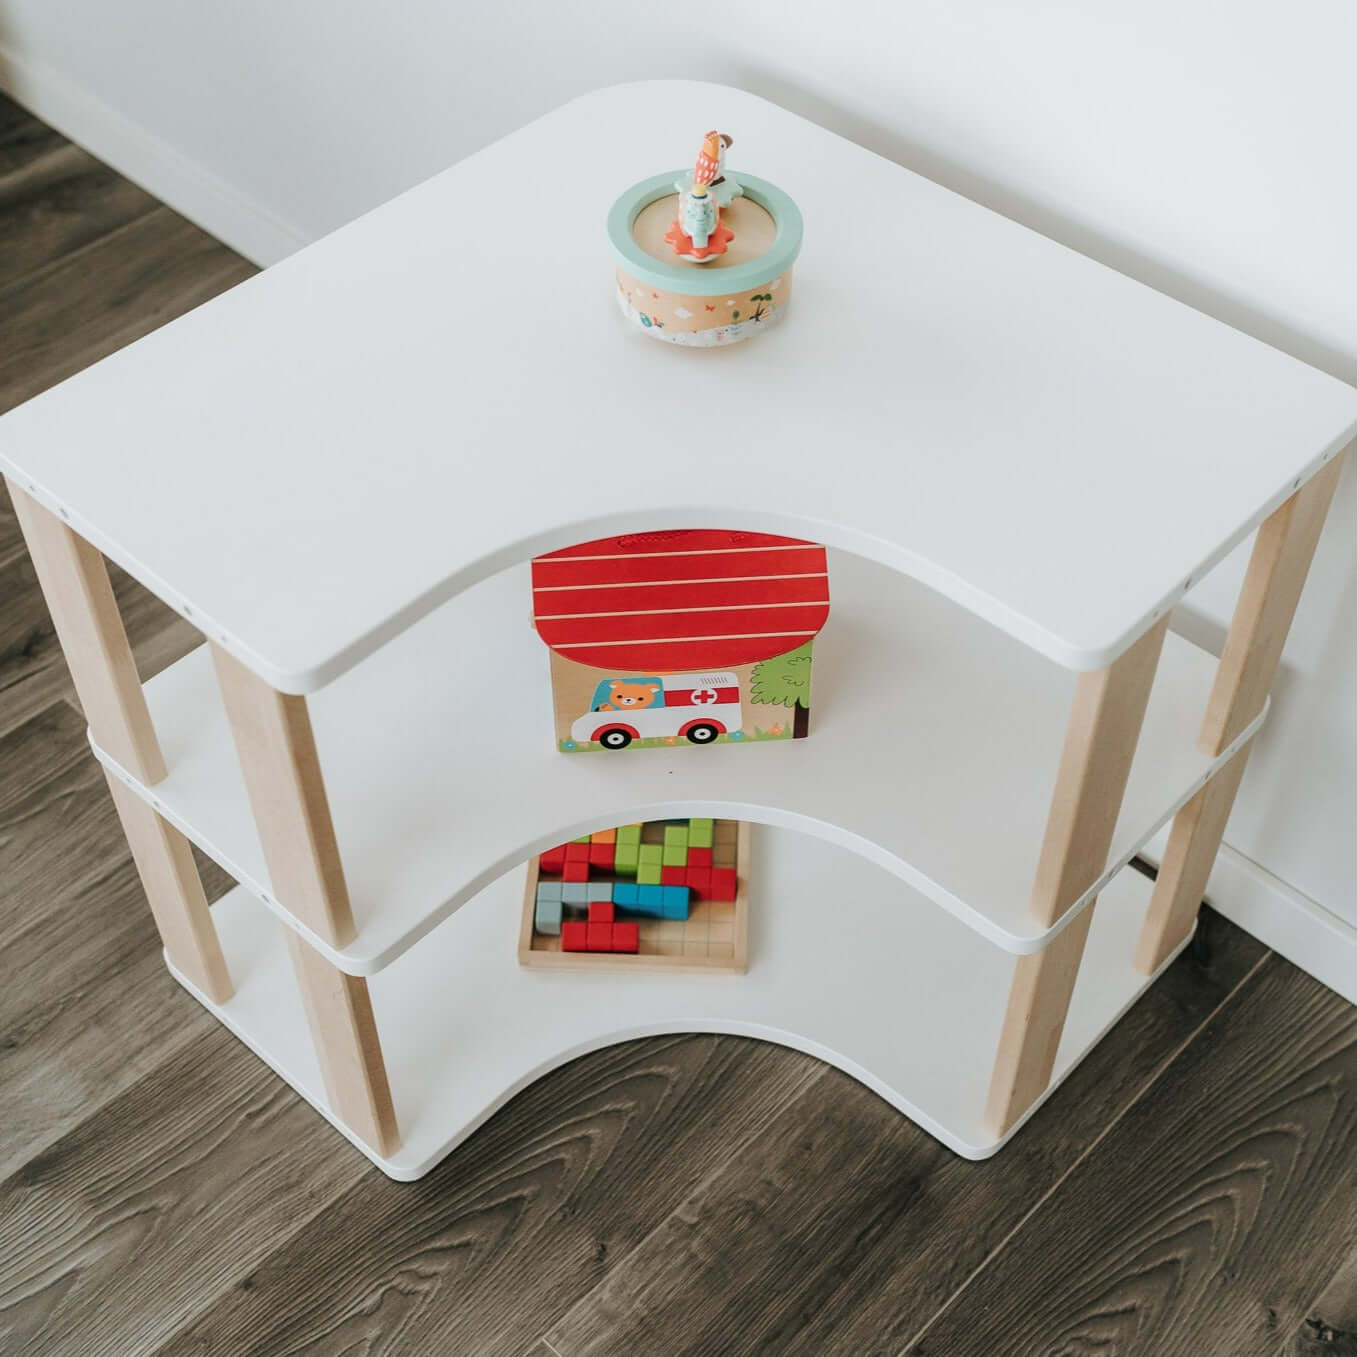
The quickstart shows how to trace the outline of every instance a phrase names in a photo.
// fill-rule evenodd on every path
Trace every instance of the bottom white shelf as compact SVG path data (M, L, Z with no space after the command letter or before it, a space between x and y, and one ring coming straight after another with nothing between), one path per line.
M369 980L403 1143L389 1159L366 1153L393 1179L420 1178L514 1094L543 1073L583 1053L629 1038L686 1031L731 1033L779 1042L828 1061L855 1077L960 1155L980 1160L1001 1147L982 1125L985 1098L1015 957L996 949L896 878L851 852L791 831L753 826L748 972L745 976L578 973L522 970L515 956L524 874L520 867L493 883L398 961ZM237 887L212 908L237 992L225 1005L212 1004L176 973L176 978L325 1116L329 1109L278 922L252 895ZM1132 947L1148 901L1149 882L1125 869L1107 886L1099 902L1057 1062L1055 1087L1151 982L1131 965Z

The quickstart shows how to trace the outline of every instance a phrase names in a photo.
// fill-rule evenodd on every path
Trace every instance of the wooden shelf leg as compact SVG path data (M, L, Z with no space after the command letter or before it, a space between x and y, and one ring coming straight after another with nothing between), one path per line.
M1213 757L1224 751L1259 714L1270 690L1344 460L1339 454L1260 526L1214 683L1198 746ZM1247 763L1250 746L1245 746L1175 817L1146 920L1136 949L1135 964L1145 974L1152 974L1192 931Z
M321 937L340 947L356 933L345 878L305 698L279 693L214 644L213 657L273 890L279 902ZM366 981L342 972L291 928L286 928L287 941L331 1107L344 1125L383 1155L399 1146L399 1133Z
M1167 628L1167 617L1154 626L1108 668L1079 676L1033 890L1031 915L1044 926L1053 926L1104 870ZM1094 908L1093 902L1040 952L1019 958L1001 1034L986 1112L988 1128L1002 1137L1046 1089L1049 1083Z
M234 991L189 842L140 797L106 769L106 779L167 956L176 969L214 1002L225 1003Z
M399 1148L400 1137L366 980L338 970L291 928L283 928L332 1111L347 1127L384 1156Z
M99 747L146 786L165 778L166 767L101 553L13 483L6 482L84 713ZM224 1002L232 993L228 972L188 842L153 809L111 775L108 784L168 957L176 968L214 1001Z

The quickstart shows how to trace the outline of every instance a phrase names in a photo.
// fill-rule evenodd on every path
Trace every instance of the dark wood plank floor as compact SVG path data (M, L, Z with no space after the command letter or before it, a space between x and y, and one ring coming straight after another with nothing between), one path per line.
M1357 1011L1208 911L1199 938L1004 1153L984 1164L962 1162L844 1075L788 1050L736 1039L683 1037L629 1043L578 1061L526 1090L423 1182L399 1186L381 1176L169 980L8 504L0 501L0 1352L48 1357L328 1354L613 1357L750 1354L1314 1356L1357 1353ZM251 274L246 263L8 101L0 100L0 409L14 404ZM142 672L154 672L197 642L193 629L114 572ZM202 864L213 897L228 884L218 869Z

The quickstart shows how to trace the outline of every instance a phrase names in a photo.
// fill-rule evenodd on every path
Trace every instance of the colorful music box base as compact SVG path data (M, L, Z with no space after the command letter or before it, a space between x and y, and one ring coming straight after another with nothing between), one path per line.
M564 753L751 743L800 737L808 734L811 691L812 640L829 616L826 552L820 544L768 534L714 530L667 530L594 540L536 558L532 564L534 626L549 649L557 747Z
M747 968L750 828L744 821L698 819L654 821L606 830L547 851L529 861L517 957L524 967L583 970L676 971L744 973Z
M792 268L802 240L802 218L791 198L768 182L742 173L739 178L740 195L720 208L719 247L702 261L675 253L675 231L681 198L675 187L679 172L669 172L638 183L618 198L608 217L608 234L617 265L616 294L621 313L648 335L675 344L704 347L734 344L770 328L782 318L791 292Z

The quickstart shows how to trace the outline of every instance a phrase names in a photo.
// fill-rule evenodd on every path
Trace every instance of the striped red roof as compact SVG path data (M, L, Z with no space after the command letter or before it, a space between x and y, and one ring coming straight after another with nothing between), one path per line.
M534 623L545 644L572 660L610 670L654 673L721 668L756 662L790 650L813 638L826 621L830 604L824 546L798 539L756 533L715 530L674 530L600 539L536 558L532 564Z

